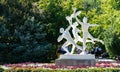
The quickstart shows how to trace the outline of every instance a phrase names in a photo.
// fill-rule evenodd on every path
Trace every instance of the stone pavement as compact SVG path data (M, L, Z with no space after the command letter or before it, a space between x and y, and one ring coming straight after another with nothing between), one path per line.
M104 58L98 58L100 59L96 59L96 61L101 62L116 62L116 60Z

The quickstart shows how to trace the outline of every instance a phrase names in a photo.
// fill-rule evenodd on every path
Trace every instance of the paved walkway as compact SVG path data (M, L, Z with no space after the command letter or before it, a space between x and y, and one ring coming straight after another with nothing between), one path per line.
M115 62L117 61L112 59L108 59L102 58L104 59L96 59L99 63L99 61L102 62Z

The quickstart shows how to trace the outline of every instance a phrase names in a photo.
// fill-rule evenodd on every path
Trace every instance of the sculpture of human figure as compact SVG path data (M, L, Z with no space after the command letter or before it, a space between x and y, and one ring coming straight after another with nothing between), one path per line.
M76 22L72 24L72 18L76 18L74 17L78 15L81 13L80 11L76 13L76 8L73 8L74 11L73 14L71 14L70 18L68 15L66 18L71 26L72 28L72 32L75 39L74 40L76 44L78 41L83 42L83 40L78 33L82 32L81 31L81 30L77 28L78 24L77 22Z
M67 16L66 18L68 21L71 27L72 27L72 31L74 38L75 43L79 42L77 41L83 42L82 38L77 34L81 32L78 28L77 29L78 23L76 22L72 24L72 17L70 16L71 17Z
M75 39L74 40L76 44L78 41L80 42L83 42L83 38L80 38L82 37L78 34L82 31L81 30L77 28L78 24L76 21L75 24L74 22L72 26L71 24L72 30L72 32ZM86 42L93 42L94 43L92 40L86 40Z
M57 40L58 40L59 43L64 37L67 41L62 45L62 47L67 53L65 54L73 54L75 47L77 47L82 50L80 47L80 46L77 45L72 38L69 32L69 31L71 27L72 26L67 26L69 27L64 30L64 28L60 28L60 33L61 33L63 34L59 36ZM69 50L65 48L69 45L72 44L72 51L71 52L67 51Z
M78 33L82 32L81 31L81 30L77 28L78 24L77 22L76 22L72 24L72 17L73 19L72 14L71 16L67 16L66 19L67 19L69 23L72 28L72 32L74 37L75 44L77 44L78 40L79 42L83 42L83 40ZM76 48L79 49L81 50L82 47L80 46ZM71 52L73 53L75 49L75 47L74 49L73 47ZM86 41L91 42L89 40Z
M83 22L80 22L78 18L76 17L82 12L80 11L76 12L76 8L73 8L74 11L72 15L71 16L76 19L76 20L80 25L81 23L83 35L83 50L81 54L85 54L86 45L87 39L88 38L90 38L92 40L90 41L94 43L94 41L98 41L102 43L103 45L103 41L95 38L88 32L88 28L91 26L99 26L95 24L91 24L87 23L87 18L85 17L83 18Z
M95 41L98 41L101 42L103 44L103 41L102 40L99 40L93 37L92 37L92 35L88 32L88 29L90 26L99 26L95 24L89 24L89 23L87 23L87 18L85 17L83 18L83 23L79 21L79 19L77 17L81 13L81 11L76 12L76 8L73 8L74 11L72 15L73 18L75 18L77 20L78 23L85 26L82 27L82 31L86 27L85 24L89 27L86 28L87 30L85 32L87 31L88 33L90 34L90 38L92 38L93 39L94 38ZM84 23L84 24L83 24Z
M85 17L83 18L83 22L80 22L77 18L76 16L76 19L79 23L80 25L81 23L83 35L83 54L85 54L86 45L86 41L88 37L89 38L94 42L95 41L101 42L103 45L103 41L93 37L89 32L88 30L90 26L99 26L95 24L91 24L87 23L87 18ZM82 53L81 52L81 54L82 54Z
M72 27L72 31L74 38L75 43L76 45L78 41L81 42L83 42L83 40L79 34L81 31L81 30L77 28L78 24L79 23L75 22L72 24L72 18L75 18L73 16L75 12L74 10L74 12L71 16L67 16L66 18L71 26ZM86 42L94 42L91 40L86 40ZM75 47L74 49L73 47L71 52L74 52ZM80 13L79 11L78 15ZM82 47L81 46L81 48L82 48ZM79 48L78 47L78 49L79 49Z
M76 12L77 9L75 8L73 8L74 11L72 15L71 13L71 17L74 18L76 18L79 14L80 16L81 11L78 11Z
M85 38L86 40L86 38L90 38L91 40L101 42L103 44L105 43L103 41L93 37L89 32L88 30L90 26L99 26L96 24L91 24L87 23L87 18L85 16L83 19L83 22L77 21L81 24L82 28L83 34Z
M79 38L79 42L80 41L82 41L82 38L80 37L76 37L76 31L79 32L81 31L77 28L75 27L77 26L79 25L75 25L75 26L72 24L72 14L71 16L67 16L66 19L67 19L69 23L72 28L72 32L75 39L74 38L75 45L78 41L78 39L75 38ZM72 48L71 53L72 54L74 52L75 48ZM80 51L82 47L80 46L78 47L77 45L77 49L80 49Z
M95 24L91 24L87 23L87 18L85 17L83 18L83 22L79 21L80 20L76 17L81 13L81 11L77 11L76 13L76 8L73 8L74 11L72 15L71 13L71 16L67 16L66 18L68 21L70 25L68 26L69 27L64 30L64 28L60 28L60 32L63 34L58 37L58 42L60 42L63 38L67 40L62 46L62 47L67 53L65 54L73 54L73 53L75 49L75 47L83 51L82 52L82 53L79 54L86 54L85 50L86 52L86 42L90 42L94 43L94 41L98 41L102 43L103 44L105 43L103 41L93 37L89 32L89 30L88 32L89 27L94 26L99 26ZM66 47L70 45L72 45L72 50L70 53ZM83 43L83 50L82 47L77 45L78 40L79 41ZM68 31L72 28L73 37L75 38L73 38L72 39L70 32ZM83 30L81 30L77 28L78 24L80 24L82 29ZM72 23L72 18L75 18L76 20L76 22ZM80 38L82 37L78 34L81 32L83 33L83 38ZM89 41L88 39L89 37Z

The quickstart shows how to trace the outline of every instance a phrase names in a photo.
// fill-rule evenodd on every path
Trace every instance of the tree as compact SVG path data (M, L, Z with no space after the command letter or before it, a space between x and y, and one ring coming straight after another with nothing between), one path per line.
M51 55L52 53L49 54L49 50L51 52L52 45L46 41L46 34L45 30L46 24L42 22L44 17L42 14L42 17L40 12L39 14L39 9L38 9L34 3L35 2L38 0L32 0L28 1L24 0L1 0L0 3L0 33L1 31L0 38L0 57L1 62L5 63L8 62L22 62L31 61L36 62L34 61L41 62L50 62L52 58L53 59L56 57L53 55ZM37 10L38 10L38 11L34 11ZM49 55L46 55L47 54Z
M82 16L88 11L83 10L85 9L85 6L84 7L82 6L86 4L85 3L85 1L84 0L78 1L80 0L72 0L68 1L64 0L47 0L43 1L39 0L39 2L37 4L40 9L43 10L44 13L46 13L45 18L46 16L46 22L48 25L47 30L48 28L47 32L49 36L47 37L49 37L50 35L50 39L48 38L48 41L51 41L51 38L52 37L55 39L52 39L52 42L57 43L56 40L59 34L59 31L60 27L67 27L68 23L66 19L65 18L65 17L70 15L73 11L72 8L75 7L76 7L81 10L84 11L82 15ZM93 3L94 2L90 2L93 0L90 0L88 3L92 5ZM93 6L89 6L92 8L93 8ZM95 5L94 7L96 8Z
M91 23L95 23L99 25L99 27L94 27L90 29L90 33L95 37L97 37L103 40L104 40L105 44L105 49L108 51L109 48L107 45L107 41L111 42L112 40L109 41L109 39L107 36L111 36L110 38L114 38L115 37L112 35L106 35L106 32L110 29L108 28L113 27L113 30L111 30L111 33L116 34L115 38L117 36L118 36L118 40L114 40L117 41L119 40L119 29L120 29L118 25L120 24L119 21L120 18L119 13L119 1L117 0L68 0L70 1L62 0L50 0L42 1L40 0L38 3L39 8L46 12L48 16L49 15L48 17L47 15L47 21L49 22L48 27L47 33L50 35L48 35L48 41L54 41L51 43L55 42L57 46L58 44L56 42L59 32L60 27L63 26L61 27L66 27L68 24L65 19L65 16L69 16L72 12L72 7L76 7L77 9L82 11L81 16L78 16L80 20L83 16L86 16L88 19L90 24ZM51 40L49 37L54 37L54 40ZM104 49L104 46L100 44L99 45ZM113 46L109 43L109 46L111 46L111 47ZM91 44L91 47L89 43L89 45L91 48L92 46ZM107 37L107 40L106 39Z

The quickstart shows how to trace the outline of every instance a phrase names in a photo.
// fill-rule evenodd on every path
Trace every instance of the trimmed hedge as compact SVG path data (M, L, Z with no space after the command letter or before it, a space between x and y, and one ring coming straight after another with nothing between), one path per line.
M0 72L3 72L5 70L2 68L0 68Z
M56 69L54 70L50 69L46 69L32 68L16 68L18 69L14 69L4 70L4 72L119 72L120 70L120 68L87 68L73 69L69 70L65 69Z

